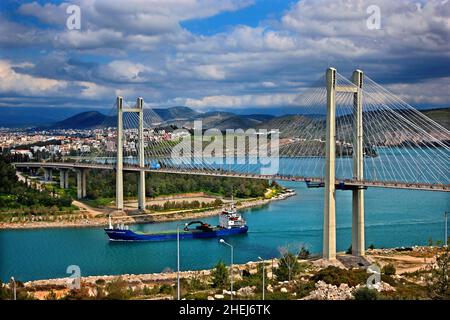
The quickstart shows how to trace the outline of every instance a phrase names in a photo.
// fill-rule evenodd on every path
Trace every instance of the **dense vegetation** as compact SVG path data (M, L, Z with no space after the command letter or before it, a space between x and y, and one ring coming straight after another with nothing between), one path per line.
M51 207L61 210L71 206L71 197L53 197L50 192L45 190L41 191L29 187L24 183L19 181L15 174L15 170L7 158L0 154L0 210L5 211L17 210L23 213L39 213L41 209L45 209Z
M200 202L196 200L192 201L166 201L163 205L155 204L151 205L146 208L152 211L167 211L183 209L205 209L221 207L223 203L219 198L214 201L209 203L205 202Z
M263 197L270 183L266 180L235 178L188 175L178 174L151 173L146 173L146 195L149 197L154 197L166 195L195 192L204 192L229 197L233 194L237 198ZM102 171L90 170L88 177L87 195L89 199L106 198L111 198L115 197L115 173L110 171ZM137 191L137 173L124 173L124 193L125 197L136 197ZM274 188L279 186L275 183L273 183Z

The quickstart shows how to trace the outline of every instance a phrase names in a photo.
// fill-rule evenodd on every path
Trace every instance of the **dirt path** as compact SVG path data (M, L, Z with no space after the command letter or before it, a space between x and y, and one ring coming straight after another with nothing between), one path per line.
M400 274L408 272L414 272L421 269L427 267L430 263L434 263L435 259L434 257L415 257L407 255L402 255L397 255L390 256L380 255L369 255L373 258L378 261L394 264L397 270L397 273Z
M84 203L81 202L77 200L72 200L72 204L79 208L80 212L85 212L89 214L89 216L94 217L104 214L108 214L110 211L111 210L95 209L93 208Z

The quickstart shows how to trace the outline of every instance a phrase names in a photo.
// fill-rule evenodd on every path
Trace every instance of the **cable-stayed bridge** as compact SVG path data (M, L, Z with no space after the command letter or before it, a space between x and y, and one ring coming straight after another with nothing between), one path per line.
M329 68L324 77L307 90L299 95L297 100L298 114L279 117L253 129L221 131L213 128L203 129L208 125L197 121L193 126L172 132L165 122L139 97L135 105L127 103L119 96L113 109L114 116L95 132L104 143L68 162L54 163L15 163L16 167L44 167L47 176L51 175L51 169L61 170L60 181L62 187L67 187L67 175L70 170L77 171L78 198L85 198L87 173L89 169L116 170L116 202L118 210L123 210L123 171L133 171L139 173L138 208L145 210L145 172L154 172L305 181L309 187L324 187L324 258L335 259L335 189L351 190L353 194L353 253L359 256L364 254L364 189L371 187L398 188L450 192L450 132L397 97L358 70L353 72L351 79L344 78L333 68Z

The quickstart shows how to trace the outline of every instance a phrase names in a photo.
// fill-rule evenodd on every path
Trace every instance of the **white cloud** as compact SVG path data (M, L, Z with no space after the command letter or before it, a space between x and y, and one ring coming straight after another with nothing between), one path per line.
M123 82L141 82L149 80L149 74L154 72L152 68L144 65L140 63L134 63L130 61L124 60L115 60L105 65L101 66L98 71L101 77L112 81Z
M181 21L200 19L249 6L253 1L224 0L74 0L69 3L81 5L82 31L65 31L65 8L68 3L57 4L39 4L35 2L21 6L18 13L37 17L40 21L50 24L49 28L35 29L5 20L0 21L0 42L6 49L19 46L46 45L48 50L67 53L63 65L64 81L55 79L59 71L55 68L40 67L36 62L35 73L29 72L30 79L42 79L67 84L58 94L77 95L91 99L105 99L120 91L126 96L142 95L150 102L165 105L169 102L185 103L197 108L294 105L296 93L322 75L327 66L334 65L345 75L355 68L360 68L377 81L387 78L394 79L393 90L400 93L413 87L402 82L411 80L408 75L415 72L418 78L426 76L433 79L422 81L433 94L428 94L425 90L405 96L411 103L448 103L448 94L437 89L450 58L450 7L437 0L424 1L420 9L410 0L303 0L294 5L277 21L264 21L255 27L240 25L230 26L223 32L207 36L194 34L181 27ZM366 25L367 18L366 7L375 4L381 8L381 30L369 30ZM89 65L67 62L72 57L83 56L86 52L101 58ZM14 71L17 77L26 77L27 68L23 66ZM419 65L432 66L442 74L434 74ZM434 61L443 61L443 68L436 68ZM12 33L17 38L11 41Z
M25 74L17 73L13 70L13 66L8 60L0 60L0 92L5 93L11 93L28 95L39 96L55 93L59 90L64 89L68 84L64 81L59 81L57 80L39 77L35 77Z
M295 105L295 101L299 94L271 94L269 95L247 95L231 96L227 95L207 96L200 99L193 99L187 98L184 102L187 106L195 108L220 107L235 108L250 107L254 107L256 106L261 107L288 106ZM182 99L177 99L177 101L182 101Z
M446 77L442 78L423 81L416 83L404 83L394 84L386 86L388 90L392 92L408 103L414 105L428 104L445 105L449 106L450 102L450 77Z

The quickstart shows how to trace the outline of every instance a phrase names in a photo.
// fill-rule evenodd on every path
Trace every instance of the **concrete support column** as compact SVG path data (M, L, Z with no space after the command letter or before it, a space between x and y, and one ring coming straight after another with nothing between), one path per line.
M69 170L65 170L64 173L64 188L67 189L69 188Z
M60 177L59 175L60 183L60 188L63 189L65 188L65 182L66 172L65 174L66 170L64 169L60 169L59 171Z
M44 168L43 167L44 173L44 181L48 181L49 175L48 169Z
M116 167L116 206L117 210L123 210L123 110L123 98L119 96L117 99L117 144Z
M82 170L82 197L85 198L86 198L87 194L87 170Z
M353 151L353 175L356 180L363 180L363 167L364 163L363 152L363 124L362 101L363 71L357 70L353 72L352 81L357 87L357 91L354 95L354 103L353 116L354 120ZM364 219L364 189L357 189L352 191L352 254L356 256L365 256L365 242Z
M86 184L87 170L83 169L80 169L76 171L77 175L77 198L80 199L85 198L86 196Z
M139 173L138 186L138 209L144 212L146 203L145 192L145 174L144 167L145 169L144 148L144 135L143 131L144 115L143 102L143 98L137 98L137 108L140 110L138 114L139 114L138 142L138 150L139 166L141 169Z
M76 171L77 177L77 199L82 199L82 179L82 170L78 170Z
M336 130L335 126L336 106L335 98L336 94L336 69L332 68L328 68L326 72L327 98L326 136L326 157L325 172L324 205L323 241L323 258L330 260L334 260L336 257L336 231L335 208L335 158Z

